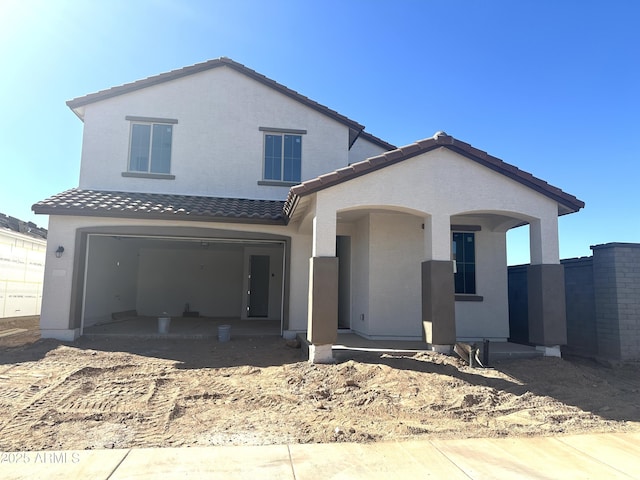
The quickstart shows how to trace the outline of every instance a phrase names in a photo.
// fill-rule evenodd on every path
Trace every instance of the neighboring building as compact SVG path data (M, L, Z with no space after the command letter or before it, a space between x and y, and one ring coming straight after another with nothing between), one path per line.
M506 163L444 133L398 149L365 131L362 125L225 57L70 100L67 104L85 124L79 186L33 205L36 213L50 215L47 264L41 325L43 336L74 340L87 326L110 319L114 312L136 310L140 315L181 314L185 304L209 317L280 319L283 332L308 332L311 361L329 361L339 326L369 338L423 339L435 348L452 345L457 339L509 338L506 250L506 231L525 223L531 226L530 323L535 326L534 342L548 347L566 343L564 296L548 294L561 291L564 285L558 251L558 216L576 212L585 205L580 200ZM64 246L64 256L56 259L53 247Z
M45 265L45 258L47 231L30 222L24 222L18 219L0 213L0 318L23 316L39 315L41 306Z

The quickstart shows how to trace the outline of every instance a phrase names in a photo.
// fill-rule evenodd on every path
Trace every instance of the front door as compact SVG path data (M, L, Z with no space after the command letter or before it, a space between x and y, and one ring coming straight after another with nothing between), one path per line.
M247 309L248 313L248 317L268 317L269 313L270 256L266 255L250 255L249 260L249 277L248 304Z

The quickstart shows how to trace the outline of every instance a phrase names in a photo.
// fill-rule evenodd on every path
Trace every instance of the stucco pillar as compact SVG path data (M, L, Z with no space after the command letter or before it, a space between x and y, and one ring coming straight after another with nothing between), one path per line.
M337 229L336 222L336 215L335 211L324 211L318 208L313 219L313 234L312 257L335 257L336 253L336 233Z
M559 251L557 212L552 215L530 222L530 248L531 264L528 268L527 274L528 290L528 314L529 342L545 347L559 347L567 342L564 266L560 264Z
M45 274L43 286L43 294L41 306L40 327L40 334L42 338L52 338L64 341L73 341L80 336L79 318L77 324L71 323L74 317L71 307L73 292L74 260L79 263L79 257L76 253L74 236L75 230L59 226L60 217L52 216L50 221L45 262ZM56 250L59 246L63 246L64 250L61 255L56 256Z
M559 250L557 214L555 212L552 217L547 217L540 219L536 219L530 222L530 256L531 264L559 264Z
M336 213L317 208L316 215L313 220L313 233L312 258L310 258L309 271L308 318L307 338L310 343L309 348L309 361L313 363L333 363L332 347L337 338L338 318L338 260L336 256Z
M425 246L425 260L422 264L422 312L424 340L431 345L434 350L448 352L456 340L455 311L455 303L453 265L451 258L451 244L450 217L445 215L433 215L426 218L424 224Z
M309 268L309 297L307 338L310 343L309 350L309 361L313 363L329 363L333 361L332 346L337 339L338 317L338 257L311 257Z
M424 234L425 260L432 260L451 261L451 244L450 217L447 215L432 215L424 218Z

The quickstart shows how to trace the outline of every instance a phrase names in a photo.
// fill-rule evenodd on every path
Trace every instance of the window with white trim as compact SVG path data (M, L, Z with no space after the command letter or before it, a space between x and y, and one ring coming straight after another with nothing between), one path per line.
M302 135L291 133L265 132L264 139L264 180L288 182L301 182Z
M131 126L128 171L132 172L165 174L169 174L171 170L171 156L173 129L172 123L177 123L175 120L170 123L163 123L132 121Z

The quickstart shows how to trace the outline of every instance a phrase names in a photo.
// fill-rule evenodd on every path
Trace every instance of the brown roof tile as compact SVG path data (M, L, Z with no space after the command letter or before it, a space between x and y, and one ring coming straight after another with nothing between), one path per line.
M278 201L163 194L71 189L34 204L31 209L38 214L141 218L154 219L166 219L171 218L183 220L213 221L220 220L227 222L283 224L285 220L283 214L283 201Z
M215 68L226 66L255 80L341 123L360 132L364 129L363 125L325 106L320 104L301 94L227 57L221 57L215 59L160 74L136 81L72 99L66 102L68 106L78 114L75 109L88 104L131 92ZM382 140L367 133L365 137L374 142L386 147L394 147Z
M318 191L397 163L438 148L447 148L510 178L551 198L566 208L566 213L576 212L584 207L584 202L556 187L552 186L528 173L464 142L458 140L442 132L438 132L431 138L425 139L398 149L379 155L351 165L348 173L345 168L340 170L342 174L334 177L324 175L319 178L313 179L291 188L284 206L284 212L288 219L292 214L292 210L297 201L296 197L308 195Z

